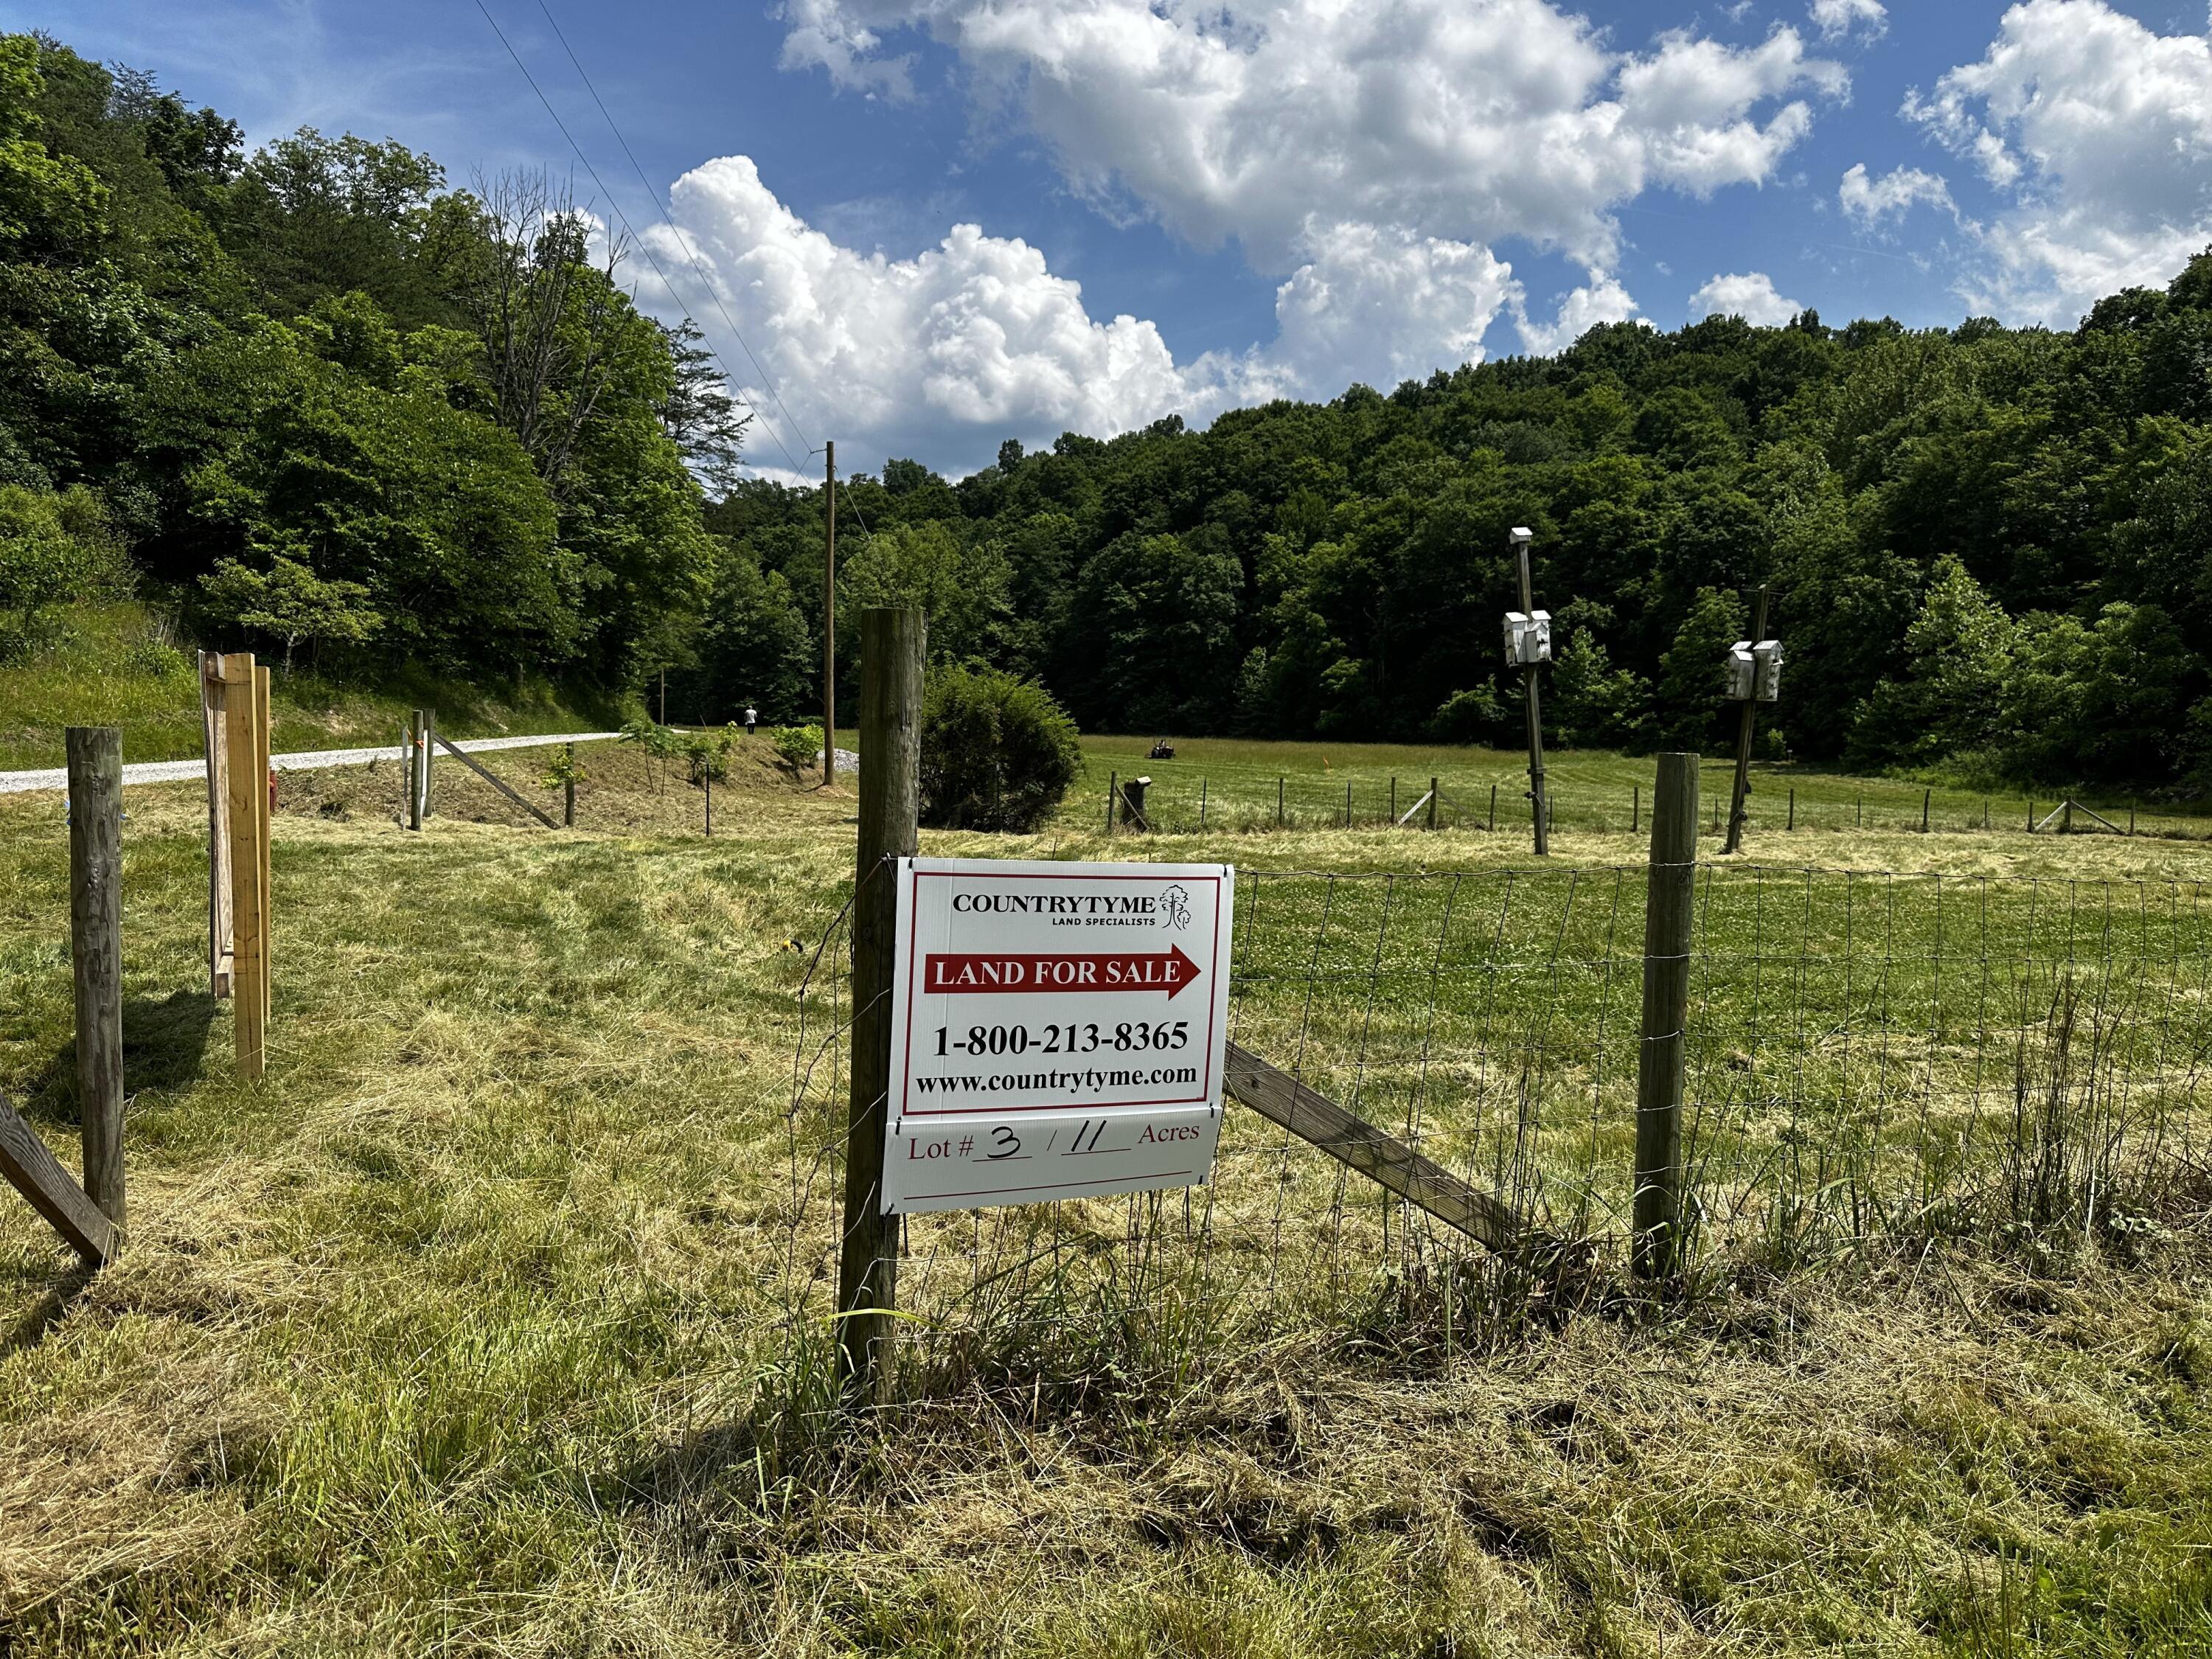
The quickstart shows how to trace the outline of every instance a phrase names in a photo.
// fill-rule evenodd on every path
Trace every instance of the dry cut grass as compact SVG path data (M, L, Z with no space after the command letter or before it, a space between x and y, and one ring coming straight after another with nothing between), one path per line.
M835 1432L823 1414L821 1327L786 1324L818 1239L803 1135L828 1104L790 1116L797 985L849 881L851 800L741 770L712 841L662 810L647 761L588 757L606 792L573 835L515 826L462 783L419 838L391 824L382 777L301 782L276 832L277 1000L265 1084L233 1082L226 1013L203 996L201 809L189 789L133 793L126 835L126 1018L132 1225L125 1258L86 1283L23 1206L0 1206L0 1644L11 1655L1407 1654L2198 1653L2212 1643L2212 1330L2201 1185L2146 1194L2140 1232L2030 1261L1980 1235L1716 1282L1674 1314L1605 1296L1555 1316L1470 1328L1486 1288L1427 1244L1316 1257L1313 1297L1233 1297L1236 1275L1160 1246L1180 1198L995 1214L916 1267L969 1298L954 1343L915 1333L906 1406ZM64 845L53 802L0 801L0 1084L72 1163ZM1278 870L1496 869L1526 859L1481 835L1356 831L1177 841L1160 850ZM2194 847L1866 836L1826 848L1826 861L2043 873L2201 874ZM1326 1166L1239 1130L1261 1170L1326 1213L1342 1188ZM930 836L930 850L1104 854L1103 837L1066 830L1022 844ZM1561 862L1632 864L1628 836L1567 830ZM1029 1276L979 1286L982 1244ZM1355 1193L1345 1237L1385 1224Z

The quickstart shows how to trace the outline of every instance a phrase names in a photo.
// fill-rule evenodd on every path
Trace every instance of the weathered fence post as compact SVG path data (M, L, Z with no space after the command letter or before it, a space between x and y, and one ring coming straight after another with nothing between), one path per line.
M1200 808L1199 817L1199 830L1201 834L1206 831L1207 821L1207 800L1208 780L1202 775L1201 787Z
M70 810L71 956L73 966L76 1067L81 1095L84 1191L103 1214L119 1227L125 1220L123 1133L124 1115L121 1004L120 827L122 773L120 732L115 727L70 727L65 734Z
M1632 821L1631 829L1632 834L1638 831L1640 825L1640 786L1632 785Z
M1348 830L1352 827L1353 806L1353 787L1352 781L1348 781L1346 786L1346 812L1345 827Z
M839 1370L847 1400L854 1404L878 1404L887 1396L891 1320L896 1300L897 1218L884 1213L881 1196L893 1035L890 1011L897 913L896 858L914 855L918 847L919 730L927 623L921 610L870 609L861 613L862 668L859 738L861 759L852 944L854 1010L845 1188L839 1270Z
M565 746L566 760L564 773L563 827L572 829L574 825L575 806L575 745L572 742Z
M1788 812L1786 827L1788 830L1794 831L1795 824L1795 790L1793 786L1789 789Z
M706 838L711 838L713 830L712 807L712 775L714 759L710 753L706 761L703 768L704 807L704 831Z
M258 684L260 672L251 653L231 653L222 659L227 693L225 709L234 927L233 995L236 1066L241 1080L256 1081L264 1074L265 1029L268 1014L268 882L269 836L267 738ZM416 829L420 823L410 794L410 815Z
M1486 829L1491 831L1494 831L1498 786L1493 783L1491 787L1489 808Z
M1682 1192L1681 1148L1686 1023L1697 852L1698 758L1695 754L1669 753L1658 756L1649 862L1632 1225L1634 1267L1643 1278L1667 1278L1678 1266Z
M1278 829L1283 829L1285 822L1285 799L1283 777L1279 775L1278 801Z
M1427 829L1433 832L1437 827L1437 805L1438 778L1432 775L1428 803Z
M1923 790L1923 809L1921 831L1924 834L1929 832L1930 821L1929 815L1933 788Z
M426 785L428 760L422 711L416 708L410 713L407 738L407 754L404 768L408 784L407 828L416 832L422 830L427 792Z

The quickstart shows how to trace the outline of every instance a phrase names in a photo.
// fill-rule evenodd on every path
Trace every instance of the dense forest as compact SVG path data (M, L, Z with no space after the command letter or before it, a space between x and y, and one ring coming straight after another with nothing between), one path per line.
M1554 359L1506 358L1319 404L1284 402L1222 415L1201 433L1173 416L1109 441L1071 434L951 483L906 459L841 484L838 605L922 604L939 659L992 662L1042 680L1088 728L1170 732L1510 742L1519 720L1498 635L1513 593L1508 529L1534 530L1536 598L1557 619L1547 715L1559 742L1638 747L1723 742L1718 664L1765 583L1788 659L1772 749L1881 769L1937 763L2011 777L2212 787L2212 253L2171 283L2108 297L2074 331L1798 319L1776 329L1718 316L1668 334L1633 322L1597 327ZM132 588L208 640L240 640L327 678L374 678L405 661L487 682L537 675L618 696L666 669L672 717L722 720L749 700L775 720L817 706L823 562L822 493L738 476L743 424L696 331L642 316L558 192L526 175L451 186L435 163L397 144L302 132L246 155L232 122L40 37L0 37L0 652L34 650L70 597ZM854 629L840 630L841 699L854 695Z
M2134 289L2102 301L2075 332L2006 329L1984 319L1923 332L1880 320L1831 330L1809 313L1778 329L1718 316L1666 335L1633 322L1595 328L1557 357L1467 366L1383 394L1357 386L1325 407L1285 402L1222 415L1202 434L1172 418L1107 442L1070 434L1041 454L1006 443L996 465L951 484L903 461L849 489L873 536L846 539L840 604L915 593L932 608L936 650L988 658L1042 678L1087 726L1124 731L1515 742L1522 714L1499 641L1502 612L1517 602L1508 532L1533 528L1536 598L1556 618L1547 720L1567 744L1714 746L1729 740L1718 667L1765 583L1789 665L1768 742L1778 750L1884 769L1946 762L1987 775L2203 786L2212 767L2212 256L2199 256L2166 292ZM700 696L803 703L823 585L819 494L746 481L708 515L731 544L701 656Z

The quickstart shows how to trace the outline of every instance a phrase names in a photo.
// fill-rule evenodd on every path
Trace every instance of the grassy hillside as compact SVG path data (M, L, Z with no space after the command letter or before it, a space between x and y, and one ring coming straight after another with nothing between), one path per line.
M796 988L850 880L852 796L816 793L743 751L705 838L702 794L630 748L587 749L577 832L546 832L455 766L420 837L390 823L388 768L297 779L276 827L276 1006L266 1083L232 1082L228 1012L204 998L202 810L190 786L134 792L126 836L126 1014L132 1226L128 1255L87 1284L27 1209L0 1192L0 1620L11 1655L721 1654L1355 1655L2197 1653L2212 1641L2212 1313L2201 1192L2177 1194L2130 1254L2100 1249L2032 1264L1971 1239L1717 1285L1669 1317L1604 1304L1450 1346L1407 1316L1398 1252L1350 1249L1374 1213L1310 1152L1288 1161L1241 1109L1228 1121L1221 1185L1264 1179L1271 1203L1343 1228L1318 1255L1355 1294L1261 1300L1271 1328L1237 1326L1227 1256L1218 1283L1167 1279L1124 1244L1135 1208L1078 1203L915 1231L915 1288L949 1273L977 1341L896 1411L826 1437L786 1297L822 1251L836 1079L793 1106ZM72 1164L65 842L48 805L0 799L0 1085ZM2189 844L1838 832L1823 854L1857 867L2093 878L2212 875L2212 853ZM1528 863L1516 838L1318 830L1172 842L1251 871L1499 870ZM1018 1317L966 1264L1013 1245L1061 1301ZM1103 855L1103 836L1064 829L1028 840L926 836L933 853ZM1633 863L1630 836L1565 825L1558 854L1575 869ZM503 755L495 764L542 802L541 758Z
M58 766L64 760L64 732L68 725L119 725L126 762L192 758L204 752L193 651L155 615L139 604L77 608L67 615L64 635L50 649L28 660L0 666L0 770ZM417 673L379 690L332 687L302 673L287 676L279 672L272 681L273 745L278 750L397 743L410 707L432 708L444 730L457 737L605 728L615 711L577 706L538 686L504 697Z

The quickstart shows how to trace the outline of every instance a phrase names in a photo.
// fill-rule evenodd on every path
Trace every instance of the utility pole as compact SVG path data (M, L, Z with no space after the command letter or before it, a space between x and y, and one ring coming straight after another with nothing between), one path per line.
M823 629L823 781L825 788L834 782L836 768L835 628L836 515L835 511L835 441L825 441L825 568Z
M1759 699L1758 667L1753 665L1752 685L1744 687L1736 750L1732 804L1723 851L1731 854L1740 850L1747 814L1746 805L1748 792L1748 769L1753 744L1756 706ZM1769 592L1768 586L1762 584L1759 589L1751 642L1755 653L1765 643Z
M1548 823L1541 738L1539 665L1550 658L1548 614L1535 611L1533 603L1530 547L1534 533L1525 527L1515 527L1509 537L1516 556L1520 611L1508 615L1509 659L1524 665L1530 787L1528 794L1533 805L1534 849L1537 856L1548 855Z

